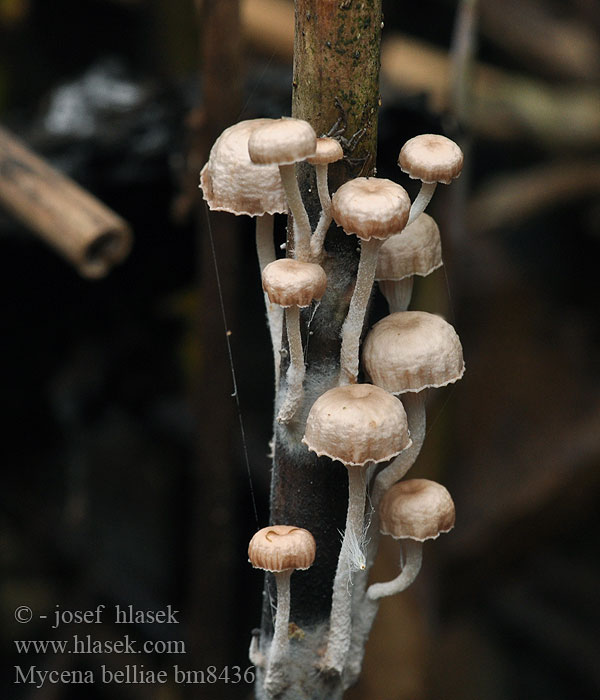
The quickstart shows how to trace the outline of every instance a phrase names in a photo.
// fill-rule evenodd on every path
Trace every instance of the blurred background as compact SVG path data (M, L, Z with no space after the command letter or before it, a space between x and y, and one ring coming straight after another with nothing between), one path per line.
M227 321L223 322L206 211L198 203L198 174L214 138L228 124L248 117L289 115L294 4L285 0L248 0L213 2L153 0L0 0L0 123L130 222L136 242L127 260L102 280L87 280L34 234L0 207L0 280L2 304L2 474L0 478L0 629L3 663L3 698L149 700L248 698L250 686L228 682L150 685L15 684L15 665L42 670L119 669L129 664L159 669L246 668L251 628L259 624L262 578L246 562L247 540L268 518L269 442L271 429L272 367L250 222L225 215L210 215ZM347 696L353 700L591 700L600 696L599 590L600 320L595 269L600 253L600 2L596 0L432 0L416 4L385 0L378 173L415 190L395 165L403 141L418 133L440 131L460 142L467 157L463 176L449 188L439 187L429 210L440 224L446 266L415 286L414 308L442 313L460 332L468 369L461 383L431 395L425 448L412 473L447 484L457 504L457 525L452 534L426 547L423 573L409 592L384 602L369 643L363 677ZM186 654L93 655L18 654L13 640L65 639L76 633L108 640L185 641ZM116 604L143 610L178 609L179 625L113 624ZM101 603L109 609L101 626L69 624L50 630L53 610L93 610ZM398 550L386 541L372 576L380 580L396 575ZM224 329L229 329L249 465L240 432ZM35 613L29 624L16 623L13 611L25 604ZM377 295L373 318L385 310Z

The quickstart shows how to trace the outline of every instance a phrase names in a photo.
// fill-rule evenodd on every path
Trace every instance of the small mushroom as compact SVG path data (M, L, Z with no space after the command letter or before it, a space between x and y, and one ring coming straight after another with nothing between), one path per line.
M386 316L373 326L365 339L362 358L365 370L373 383L396 395L401 395L407 414L412 443L411 447L403 453L377 475L374 484L372 496L373 504L377 506L383 494L395 482L400 480L416 460L424 440L426 418L424 398L424 389L443 386L461 379L464 372L463 352L459 337L453 327L438 315L420 311L403 311Z
M439 229L434 219L423 212L413 223L409 225L399 234L394 234L382 244L379 254L375 278L381 291L388 302L390 313L407 310L411 300L414 275L427 276L443 264Z
M444 486L428 479L410 479L395 484L386 492L379 506L380 533L402 541L405 559L400 574L393 580L383 583L371 584L367 590L367 598L372 601L403 591L411 585L420 571L422 559L422 544L425 540L437 538L440 534L449 532L455 525L455 508L452 498Z
M314 260L318 262L321 258L325 237L332 221L331 208L331 200L328 185L328 165L343 159L343 150L340 144L336 139L324 136L317 139L317 148L315 154L306 160L315 166L317 187L322 210L316 229L311 238L310 243L311 254Z
M324 668L341 674L351 639L351 597L348 587L353 568L352 551L363 539L364 518L366 499L366 471L370 464L388 461L410 445L405 413L400 401L379 387L367 384L353 384L331 389L319 397L310 409L302 442L319 456L326 456L345 465L348 472L348 506L345 530L340 552L333 588L329 638L323 664ZM364 557L362 563L354 562L354 567L365 568Z
M290 210L294 220L295 242L295 257L301 261L308 261L310 256L310 246L311 226L303 203L295 173L294 164L305 160L316 152L316 135L309 123L303 120L284 117L269 123L253 131L248 142L248 152L252 162L259 165L278 165Z
M355 287L351 300L347 316L342 327L342 340L340 360L340 384L356 383L358 374L360 338L374 280L378 254L383 241L404 228L408 219L410 207L410 200L405 190L399 185L387 179L360 177L345 183L334 194L332 200L332 212L334 220L349 235L356 234L361 240L361 253Z
M398 160L398 164L403 172L407 173L411 179L420 179L422 184L418 195L412 205L408 222L410 225L424 211L432 197L438 182L448 184L460 175L463 164L463 153L457 144L446 137L436 134L422 134L409 139L401 149Z
M274 632L268 657L265 687L271 694L275 694L285 687L285 678L282 664L287 654L289 646L288 630L290 609L290 577L294 570L304 570L310 568L314 562L316 551L315 540L309 531L299 527L287 525L273 525L264 528L255 533L249 543L248 552L249 560L253 567L274 573L277 591L277 604L274 627Z
M327 278L323 268L316 264L287 258L272 262L264 269L262 277L263 287L271 302L283 307L285 311L287 333L290 356L290 362L286 376L287 384L287 392L278 414L278 422L289 422L294 416L302 400L305 368L300 326L300 309L309 306L313 301L321 299L327 286Z

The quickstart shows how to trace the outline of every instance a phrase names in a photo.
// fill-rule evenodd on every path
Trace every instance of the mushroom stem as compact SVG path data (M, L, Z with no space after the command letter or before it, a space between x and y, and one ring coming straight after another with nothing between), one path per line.
M369 586L366 595L369 600L373 601L402 592L412 584L420 571L422 562L422 542L408 538L403 541L404 562L400 574L394 579L390 581L382 583L376 583Z
M414 222L419 215L424 212L434 193L437 185L437 182L430 183L422 182L420 190L411 207L407 224L407 226Z
M322 211L315 231L310 240L310 247L312 258L318 262L321 258L325 238L330 225L332 221L331 208L331 200L328 187L328 164L315 164L317 187Z
M426 429L426 413L424 396L425 390L418 392L406 392L401 397L407 416L408 427L412 443L409 447L402 452L386 467L376 476L372 494L372 504L376 510L384 494L393 484L402 479L415 462L423 445Z
M366 497L366 466L348 466L349 485L348 490L348 507L345 531L339 555L335 578L334 578L328 642L323 664L326 669L341 674L343 670L351 639L352 622L351 618L352 600L350 590L352 571L350 551L352 547L352 541L360 543L363 534L364 516Z
M305 368L300 326L300 309L297 305L285 308L286 325L290 358L290 363L286 375L287 388L285 398L278 414L277 420L281 423L289 422L294 416L302 401L303 395L303 382L305 374Z
M286 657L289 646L289 635L288 631L290 608L290 580L293 569L274 573L277 591L277 604L273 636L268 657L267 671L264 684L267 691L272 694L279 692L285 684L282 663Z
M357 379L359 363L359 347L365 316L371 293L377 264L377 259L383 240L373 238L361 241L361 254L358 269L356 282L347 315L342 328L342 340L340 360L340 370L339 385L356 383Z
M259 266L261 274L265 266L276 259L276 255L273 236L274 217L271 213L256 217L256 244ZM283 310L280 306L269 301L268 295L264 292L264 298L273 352L276 391L278 387L281 357L280 353L283 327Z
M412 295L414 277L410 275L400 280L379 280L378 284L381 292L387 300L390 313L408 310Z
M295 247L295 258L300 261L305 262L309 261L310 253L310 244L311 228L310 223L301 195L296 177L294 164L279 165L281 178L288 202L289 208L293 218L294 223Z

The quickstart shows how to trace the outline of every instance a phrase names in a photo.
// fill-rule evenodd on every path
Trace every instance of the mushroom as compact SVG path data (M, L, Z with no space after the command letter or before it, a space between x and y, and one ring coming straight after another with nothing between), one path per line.
M440 534L449 532L455 525L455 508L452 498L444 486L428 479L410 479L394 484L385 494L379 506L380 533L402 540L405 558L400 574L393 580L383 583L371 584L367 590L367 598L372 601L401 592L411 585L420 571L422 559L422 544L425 540L437 538Z
M341 674L351 639L351 598L348 588L353 569L365 569L365 560L360 545L363 540L366 493L366 471L369 464L388 461L410 445L405 413L400 401L379 387L367 384L353 384L328 390L315 401L308 415L303 443L318 455L342 462L348 470L348 506L346 522L333 588L329 636L323 664L324 668Z
M343 159L343 150L340 144L336 139L325 136L317 139L317 146L315 154L306 160L315 166L317 187L322 210L317 226L310 240L311 255L315 261L319 261L322 255L324 240L332 220L331 211L331 200L328 187L328 165Z
M249 560L253 567L274 573L277 591L277 603L274 627L274 632L268 657L265 687L272 695L280 691L285 683L282 665L289 647L288 631L290 608L290 578L294 570L305 570L311 567L315 559L316 547L314 538L308 530L299 527L287 525L274 525L263 528L255 533L249 543L248 552Z
M443 136L435 134L422 134L409 139L401 149L398 160L398 164L403 172L407 173L411 179L418 179L422 182L420 190L411 208L408 224L412 223L424 211L432 197L438 182L448 184L460 175L463 164L463 153L457 144L451 140Z
M407 225L400 235L394 234L382 244L379 254L375 277L381 291L388 302L390 312L405 311L409 306L412 293L414 275L426 276L443 265L439 229L434 219L423 212L412 224Z
M327 285L327 277L322 267L316 264L287 258L272 262L264 269L262 277L263 288L271 302L285 308L286 325L290 357L290 363L286 374L287 386L286 396L280 409L277 418L279 422L289 422L295 414L302 400L305 368L300 326L300 309L309 306L313 300L321 300Z
M275 213L287 213L288 205L277 165L265 167L255 165L250 159L248 152L248 141L253 131L273 122L273 119L255 119L242 121L224 130L212 146L209 157L200 174L200 186L203 192L203 196L211 210L224 211L237 215L256 217L256 246L261 274L265 266L276 259L273 237L273 221ZM280 308L269 303L265 294L265 302L274 355L276 383L279 377L280 351L282 335L283 314Z
M386 316L373 326L365 339L362 358L365 370L374 384L395 395L402 395L413 445L376 476L373 489L372 500L375 507L392 484L403 477L416 460L424 440L426 420L424 390L433 387L440 387L459 380L464 372L463 352L459 337L453 327L438 315L420 311L403 311Z
M310 254L310 246L311 226L302 199L295 174L294 164L314 155L316 150L316 135L309 123L303 120L284 117L269 123L253 131L248 142L248 152L252 162L259 165L277 165L294 222L295 240L295 257L301 261L308 261Z
M410 200L405 190L399 185L387 179L358 177L343 184L332 197L332 214L337 224L342 227L347 234L356 234L361 240L361 253L355 287L351 300L347 316L342 327L342 338L340 362L340 384L356 383L358 374L360 337L375 275L378 253L383 241L404 228L408 219L410 207Z

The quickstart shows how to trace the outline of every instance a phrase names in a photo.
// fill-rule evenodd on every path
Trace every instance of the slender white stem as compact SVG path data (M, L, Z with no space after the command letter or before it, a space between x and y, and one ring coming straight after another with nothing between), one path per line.
M293 306L285 309L287 334L290 357L290 363L286 375L287 388L285 397L278 414L277 420L282 423L288 422L293 418L303 399L303 384L305 373L305 368L300 326L300 310L298 306Z
M347 316L342 327L342 340L340 362L340 372L339 385L356 383L359 365L359 347L365 316L373 285L379 251L384 240L370 239L361 241L361 252L356 281Z
M376 510L384 494L393 484L402 479L415 462L423 445L426 429L426 413L424 396L425 390L418 392L406 392L401 397L407 416L408 428L412 443L409 447L402 452L386 467L376 475L372 493L372 504Z
M379 280L378 284L381 292L387 300L390 313L405 311L409 308L412 295L414 277L411 275L399 280Z
M345 532L338 560L337 568L333 586L332 604L328 642L323 664L325 669L335 671L338 675L342 673L351 640L352 624L351 612L352 606L351 580L352 572L350 552L352 537L361 542L363 532L366 497L366 484L365 477L366 467L348 466L349 485L348 490L348 506Z
M294 164L288 164L286 165L279 165L279 169L283 186L285 191L290 211L294 221L295 247L295 258L300 261L305 262L309 261L310 255L310 244L311 228L310 223L301 195L296 177Z
M276 254L273 235L274 215L265 214L256 218L256 244L259 266L261 274L267 264L276 260ZM283 328L283 308L269 301L268 296L265 291L264 296L265 305L273 351L275 382L276 391L278 387L281 357L280 353Z
M404 558L404 562L400 574L394 579L388 582L372 584L367 590L367 598L372 601L399 593L405 590L413 583L421 569L422 559L422 542L409 539L403 540Z
M315 262L319 262L321 257L325 238L332 221L331 210L331 200L328 187L328 168L327 164L315 164L317 187L322 210L320 216L316 229L311 238L310 242L311 256Z
M411 207L407 224L407 226L414 222L419 215L424 212L434 193L438 182L430 183L422 182L420 190Z
M264 684L267 691L274 695L285 686L285 678L283 664L287 656L289 645L289 636L288 632L290 608L290 577L294 570L289 570L275 573L277 592L277 605L274 628L274 633L269 652L267 670Z

